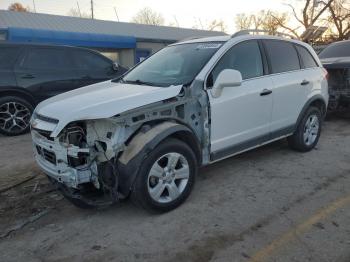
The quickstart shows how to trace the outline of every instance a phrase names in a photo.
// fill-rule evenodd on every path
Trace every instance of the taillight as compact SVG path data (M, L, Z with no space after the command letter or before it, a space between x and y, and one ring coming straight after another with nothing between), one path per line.
M323 67L324 75L325 79L328 80L329 79L329 75L328 71L324 68Z

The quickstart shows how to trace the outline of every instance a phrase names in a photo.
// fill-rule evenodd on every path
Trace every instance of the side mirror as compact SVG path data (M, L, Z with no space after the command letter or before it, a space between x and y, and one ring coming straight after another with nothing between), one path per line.
M118 71L120 66L119 65L117 62L113 62L113 69L114 71Z
M230 69L226 69L222 71L221 71L218 76L215 82L211 91L212 96L215 98L219 97L221 95L222 91L223 88L228 87L240 86L242 83L242 76L240 72L236 70Z

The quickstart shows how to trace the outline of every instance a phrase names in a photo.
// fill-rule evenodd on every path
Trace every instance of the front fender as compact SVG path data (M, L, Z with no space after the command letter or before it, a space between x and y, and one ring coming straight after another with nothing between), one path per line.
M136 177L139 170L140 164L153 149L162 141L173 134L180 132L188 132L194 135L192 131L187 127L183 125L173 122L166 121L168 122L163 122L154 126L142 128L133 138L129 143L121 155L118 159L117 163L119 175L118 179L119 187L119 191L124 195L128 195L132 187Z

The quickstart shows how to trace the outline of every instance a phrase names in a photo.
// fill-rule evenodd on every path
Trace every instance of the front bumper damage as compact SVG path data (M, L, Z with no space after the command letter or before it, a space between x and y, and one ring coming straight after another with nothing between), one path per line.
M119 134L123 129L110 121L91 121L84 123L84 128L77 126L68 127L57 137L50 136L54 127L48 126L39 120L32 120L32 128L31 132L33 144L34 155L37 163L46 174L50 180L69 200L82 202L86 206L103 206L113 204L119 200L118 189L118 175L115 169L110 168L110 163L118 150L118 142ZM98 134L103 128L102 136Z
M44 137L45 136L40 135L40 131L32 130L32 139L33 141L35 158L38 164L47 175L58 182L62 183L69 187L77 188L79 184L87 183L92 181L92 173L91 169L87 166L80 169L72 168L67 165L68 161L68 156L74 157L78 155L78 153L89 153L89 149L70 148L66 148L62 146L59 142L55 141L51 141Z

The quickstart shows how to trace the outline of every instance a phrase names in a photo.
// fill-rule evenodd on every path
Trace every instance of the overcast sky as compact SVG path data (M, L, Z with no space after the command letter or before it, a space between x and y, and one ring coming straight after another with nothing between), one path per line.
M228 32L231 33L235 31L234 19L236 14L246 12L246 13L255 12L264 9L270 9L276 11L290 11L283 3L292 2L285 0L217 0L212 1L194 0L102 0L94 0L95 16L97 19L112 20L117 20L114 9L116 7L120 21L129 22L134 15L141 9L145 7L149 7L162 14L166 20L167 24L175 24L176 18L180 27L192 27L196 24L199 24L199 20L204 24L213 19L223 19L227 26ZM82 12L90 13L90 0L35 0L36 12L62 15L66 15L71 8L77 8L77 1ZM14 2L18 2L33 9L33 0L0 0L0 9L7 9L10 4Z

